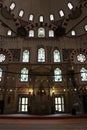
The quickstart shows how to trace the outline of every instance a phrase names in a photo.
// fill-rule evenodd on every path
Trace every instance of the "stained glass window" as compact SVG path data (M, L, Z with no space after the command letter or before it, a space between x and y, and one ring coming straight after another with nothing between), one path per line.
M60 17L63 17L64 15L64 11L62 10L59 11Z
M33 14L30 14L29 17L29 21L33 21L34 17Z
M87 81L87 69L83 68L82 67L80 71L81 77L82 82L83 81Z
M82 82L83 81L87 81L87 69L83 68L82 67L80 71L81 77Z
M10 10L14 10L14 9L16 5L15 3L11 3L10 8Z
M57 82L61 82L62 80L62 72L60 68L56 68L54 71L54 81Z
M53 30L49 30L49 37L54 37L54 31Z
M2 78L2 69L0 67L0 82Z
M4 54L0 54L0 62L1 62L5 61L6 57Z
M23 57L22 61L25 62L29 62L29 51L28 50L24 50L23 53Z
M29 37L34 37L34 30L30 30L29 33Z
M70 10L74 9L73 8L72 2L71 4L70 1L67 5Z
M39 50L38 48L38 62L45 62L45 49L44 48L40 48Z
M22 10L20 10L19 15L21 17L23 17L24 13L24 11Z
M52 14L50 14L50 21L53 21L54 19L54 15Z
M86 59L85 55L81 54L77 55L77 60L80 62L84 62Z
M27 68L23 68L21 71L21 79L20 80L24 82L27 82L28 80L28 69Z
M40 22L43 22L44 18L43 16L40 16L39 19Z
M38 37L45 37L45 29L41 27L42 28L38 28Z
M85 31L87 31L87 25L85 25Z
M8 30L7 33L8 36L11 36L12 35L12 31L10 30Z
M54 50L53 54L54 56L54 62L60 62L60 52L58 50Z
M75 36L76 34L75 30L72 30L71 33L72 36Z

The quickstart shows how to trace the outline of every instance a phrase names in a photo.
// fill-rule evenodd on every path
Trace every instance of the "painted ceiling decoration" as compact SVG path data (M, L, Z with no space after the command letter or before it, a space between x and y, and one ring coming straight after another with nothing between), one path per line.
M13 33L14 35L12 36L21 36L28 37L28 34L29 30L35 29L35 30L41 27L45 28L49 28L50 30L54 30L54 36L57 37L66 36L71 37L71 32L75 30L76 34L75 36L79 36L83 35L87 33L87 27L85 30L85 25L87 25L87 0L61 0L59 3L58 0L36 0L38 1L32 0L26 0L26 2L24 2L20 0L0 0L0 35L7 36L7 35L4 30L4 33L3 31L3 27L6 31L10 29ZM41 22L40 20L41 17Z

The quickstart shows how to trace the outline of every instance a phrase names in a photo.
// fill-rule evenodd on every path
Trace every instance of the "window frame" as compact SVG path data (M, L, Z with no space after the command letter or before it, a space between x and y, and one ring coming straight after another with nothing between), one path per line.
M87 33L87 24L84 25L84 29Z
M16 3L14 2L12 2L9 7L9 8L12 12L16 7ZM14 7L12 9L11 7L13 3L14 5Z
M71 30L71 36L76 36L76 31L75 30Z
M21 8L18 14L19 17L22 18L23 18L23 17L25 13L26 12L22 9ZM20 15L20 14L22 10L23 13ZM21 17L21 15L22 15L22 16Z
M49 30L49 37L51 38L52 37L53 39L54 35L54 30Z
M55 19L55 18L54 14L51 13L49 17L50 22L51 21L54 21ZM51 19L51 17L52 17L52 18Z
M28 20L32 22L33 20L34 22L34 14L29 14ZM31 19L31 17L32 17L32 18Z
M76 57L77 61L80 63L85 63L86 62L86 56L85 54L81 53L79 53ZM85 57L82 57L85 58L84 60L83 58L83 61L80 60L82 59L77 59L80 58L81 55Z
M41 27L39 28L38 29L38 37L40 38L44 38L45 36L45 32L46 34L45 29L46 28ZM43 29L43 37L40 33L39 35L40 32L40 29ZM40 37L40 35L41 35L41 36Z
M44 16L42 15L39 16L39 21L40 23L44 22Z
M37 62L40 63L45 63L46 61L46 53L45 48L41 47L39 49L38 47L37 54ZM44 60L42 61L40 61L40 59L39 56L40 58L39 54L39 50L41 50L41 48L44 52ZM41 55L41 57L42 57L42 56Z
M6 55L2 53L0 53L0 58L4 58L5 59L0 59L1 60L0 63L4 62L6 59Z
M0 69L0 83L2 81L3 73L3 69L1 67Z
M81 67L80 70L80 72L81 82L87 82L87 69L85 67ZM82 72L82 69L86 70L84 71L86 72ZM85 74L83 78L82 74ZM86 77L86 80L84 80L84 77Z
M25 67L21 69L20 80L20 82L24 83L22 82L28 82L29 80L29 70ZM27 73L23 73L24 68L25 69L27 70ZM25 77L22 76L25 76L26 80L21 79Z
M73 5L72 2L68 2L67 5L68 9L71 10L75 7Z
M65 15L64 11L65 10L61 9L60 8L59 13L60 18L64 17ZM62 13L62 14L61 15L61 13Z
M58 112L64 112L65 110L65 100L63 95L56 95L54 101L55 99L54 103L55 101L55 111ZM60 99L60 102L58 102L58 99ZM59 109L57 108L61 108L61 110L57 110ZM61 107L59 107L59 106L60 106Z
M22 63L29 63L30 61L30 50L28 49L24 49L22 53ZM28 51L28 57L27 61L23 61L23 55L25 51ZM25 52L25 54L26 54L26 53Z
M35 36L35 31L32 29L33 30L29 30L29 37L31 38ZM33 33L30 32L32 31ZM33 34L33 35L32 36L32 34Z
M8 37L12 36L12 31L9 29L7 32L7 36L10 36Z
M27 96L20 96L18 102L18 112L27 113L28 111L29 99ZM24 100L24 101L23 102L23 100Z
M54 82L62 82L63 80L62 74L62 70L58 67L54 69ZM59 69L59 70L61 73L60 74L55 74L56 70L57 72L58 73L57 69ZM59 76L59 80L58 78ZM56 81L56 79L57 79L57 80Z
M54 49L53 52L53 62L56 63L60 63L61 61L61 57L59 49ZM59 61L55 61L54 54L56 50L58 54L59 52L60 60Z

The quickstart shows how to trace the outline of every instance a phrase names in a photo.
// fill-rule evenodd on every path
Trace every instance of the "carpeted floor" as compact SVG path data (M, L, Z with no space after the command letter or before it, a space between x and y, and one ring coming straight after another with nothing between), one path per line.
M27 119L29 118L25 119L26 118L22 119L17 118L19 119L16 118L16 119L11 118L13 119L0 119L0 130L87 130L87 118L70 118L72 119L68 118L69 119L65 118L54 119L50 118L52 119L43 118L45 119Z

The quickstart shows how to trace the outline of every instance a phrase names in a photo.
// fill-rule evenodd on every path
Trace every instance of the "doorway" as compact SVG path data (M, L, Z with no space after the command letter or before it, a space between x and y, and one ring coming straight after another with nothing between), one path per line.
M87 113L87 95L83 95L83 102L84 112Z
M18 104L19 102L18 112L23 113L28 113L28 107L29 101L28 97L19 97L19 101Z

